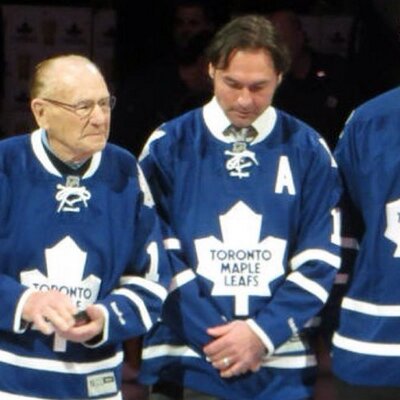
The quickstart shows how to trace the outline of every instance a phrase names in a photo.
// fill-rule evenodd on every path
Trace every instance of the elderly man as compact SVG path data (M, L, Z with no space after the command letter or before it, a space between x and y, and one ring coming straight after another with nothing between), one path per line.
M110 94L102 74L89 59L77 55L64 55L45 60L36 67L31 86L31 109L40 128L31 134L11 138L0 142L0 186L1 196L0 219L0 299L2 306L0 345L0 399L121 399L120 384L123 340L148 331L156 320L165 296L170 274L150 193L134 158L126 151L107 143L111 111L116 100Z

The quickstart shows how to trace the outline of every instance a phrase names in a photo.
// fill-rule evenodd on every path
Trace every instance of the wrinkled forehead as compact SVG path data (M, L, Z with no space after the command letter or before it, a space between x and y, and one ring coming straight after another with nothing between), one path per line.
M80 97L82 97L83 93L87 93L86 97L98 97L107 95L108 91L106 83L103 77L97 68L93 64L86 62L78 62L74 63L66 63L59 66L54 65L53 86L54 90L63 93Z
M53 65L52 71L50 73L57 75L61 79L64 77L77 77L81 76L84 77L88 77L93 76L93 77L101 75L97 68L92 64L86 61L79 59L73 59L62 62L62 61L56 61ZM82 81L83 84L83 78Z

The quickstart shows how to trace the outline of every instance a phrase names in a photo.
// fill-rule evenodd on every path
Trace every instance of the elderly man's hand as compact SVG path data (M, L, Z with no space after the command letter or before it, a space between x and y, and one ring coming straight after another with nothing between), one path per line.
M88 322L81 324L77 324L71 327L70 329L62 331L57 331L58 334L65 339L73 342L77 342L81 343L89 341L102 333L104 328L105 318L103 312L100 307L94 305L90 305L85 310L89 318Z
M36 328L46 335L51 335L55 330L63 332L69 329L76 323L73 316L77 310L71 299L65 294L55 290L52 290L44 292L34 292L29 295L24 305L22 312L22 317L25 321L34 323Z
M22 317L25 321L33 323L38 330L47 335L55 333L67 340L75 342L86 342L99 335L103 331L105 319L104 315L101 309L94 305L90 305L85 310L90 320L83 324L78 324L74 317L78 310L70 298L70 297L58 291L51 290L46 292L34 292L29 295L22 311Z
M212 342L208 344L204 347L204 351L214 367L220 370L220 376L224 378L228 378L236 375L240 375L250 371L256 372L261 366L262 358L265 353L265 347L262 342L245 321L235 321L230 323L208 329L207 333L215 338Z

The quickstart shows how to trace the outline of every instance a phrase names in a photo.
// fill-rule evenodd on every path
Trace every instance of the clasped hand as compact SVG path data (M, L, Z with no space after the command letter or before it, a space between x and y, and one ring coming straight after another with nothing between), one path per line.
M265 354L265 347L260 338L256 335L245 321L240 320L207 329L207 333L215 339L204 347L204 351L207 357L215 368L219 370L221 378L228 378L240 375L250 371L255 372L261 367L262 359Z
M104 322L104 316L100 308L94 305L90 305L85 309L90 319L88 323L81 325L77 325L74 316L78 311L76 307L68 296L56 290L51 290L44 292L34 292L29 295L24 305L22 313L22 318L26 321L34 324L37 329L47 336L55 332L64 339L75 342L85 342L100 334L103 330Z

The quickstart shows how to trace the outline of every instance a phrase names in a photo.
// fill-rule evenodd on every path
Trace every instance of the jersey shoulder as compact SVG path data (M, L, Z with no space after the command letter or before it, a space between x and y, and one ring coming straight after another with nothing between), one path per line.
M302 151L306 152L313 151L311 152L318 151L317 152L322 150L321 145L326 149L328 148L321 134L304 121L282 110L277 109L277 120L271 137L278 138L278 140L285 144L298 148Z
M386 118L395 114L399 113L400 109L400 88L395 88L379 95L367 101L359 106L354 112L350 119L355 121L364 122L368 121L372 119L381 118Z
M164 152L167 157L182 151L186 151L198 143L204 132L207 128L202 113L202 108L198 108L183 114L160 125L150 136L139 158L139 162L146 157L150 153L155 153L161 156Z

